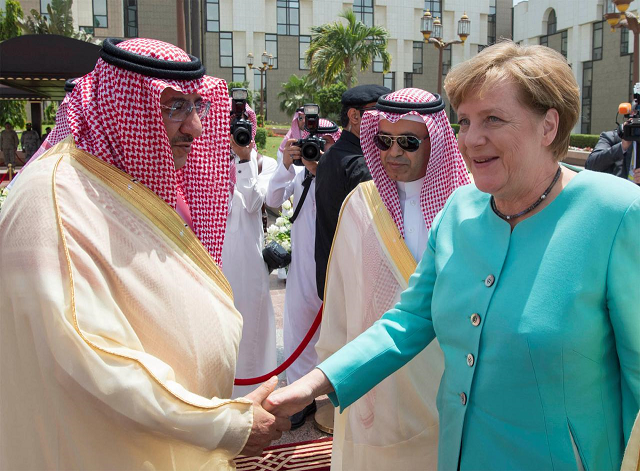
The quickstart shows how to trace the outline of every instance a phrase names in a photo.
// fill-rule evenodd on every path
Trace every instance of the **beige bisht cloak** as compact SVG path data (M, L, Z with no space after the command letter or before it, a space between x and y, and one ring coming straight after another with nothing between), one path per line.
M231 394L242 320L233 303L229 285L200 242L171 208L128 175L75 147L70 136L42 156L19 177L0 214L0 470L93 470L216 470L235 469L232 460L244 447L252 426L252 406L248 400L223 400Z
M321 362L368 328L399 300L400 294L406 288L410 275L415 271L416 263L380 197L372 180L361 184L347 197L342 208L328 266L325 302L320 337L316 346ZM438 420L436 395L444 367L443 353L435 341L408 364L386 379L342 413L335 411L332 470L424 470L437 469Z

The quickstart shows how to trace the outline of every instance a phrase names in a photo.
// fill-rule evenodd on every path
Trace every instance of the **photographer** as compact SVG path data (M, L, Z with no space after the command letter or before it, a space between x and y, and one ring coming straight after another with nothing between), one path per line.
M302 157L305 143L315 138L321 138L325 141L324 148L325 153L340 136L340 130L333 122L323 119L318 120L316 115L317 134L309 136L308 129L303 134L303 148L295 144L301 144L300 140L289 139L284 146L283 156L269 184L266 198L267 206L280 207L292 194L294 199L291 235L292 254L285 295L284 316L284 357L288 358L300 344L309 330L323 301L317 295L315 275L314 247L316 216L316 207L315 176L318 160L311 160ZM287 381L289 385L311 371L318 364L315 346L320 332L316 332L312 340L299 357L286 371ZM291 417L292 429L302 426L307 416L315 413L315 402ZM305 112L307 125L311 115ZM297 166L304 169L296 172Z
M586 162L586 169L607 173L633 181L637 184L640 184L640 169L637 164L636 144L632 141L623 140L619 135L617 130L601 133L599 140L594 149L589 156Z
M236 369L236 377L243 378L257 377L277 367L276 335L274 311L269 289L269 276L262 255L264 239L261 211L270 177L277 166L275 160L266 156L262 160L255 147L256 118L252 108L239 100L238 116L232 119L230 140L232 161L235 165L235 177L222 254L222 269L234 293L234 305L243 316L243 325ZM232 397L243 397L256 386L234 386Z

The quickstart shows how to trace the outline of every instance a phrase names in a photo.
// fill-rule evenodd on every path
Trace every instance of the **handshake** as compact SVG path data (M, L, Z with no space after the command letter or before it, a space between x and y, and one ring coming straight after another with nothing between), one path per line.
M251 433L244 448L240 454L247 456L260 455L265 447L282 436L282 432L290 429L291 425L289 417L301 410L308 405L318 396L332 392L333 388L323 372L319 369L315 369L307 375L288 386L275 390L278 380L275 376L260 386L244 398L253 401L253 423Z

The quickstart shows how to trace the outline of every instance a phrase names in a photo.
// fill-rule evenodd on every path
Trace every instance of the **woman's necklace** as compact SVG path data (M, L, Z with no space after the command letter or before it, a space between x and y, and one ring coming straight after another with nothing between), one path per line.
M544 201L558 180L561 174L561 167L559 167L555 175L553 180L550 185L540 197L539 199L530 206L524 210L516 214L512 215L506 215L499 211L496 206L494 197L491 195L491 205L492 209L496 215L503 219L507 221L518 218L532 211Z

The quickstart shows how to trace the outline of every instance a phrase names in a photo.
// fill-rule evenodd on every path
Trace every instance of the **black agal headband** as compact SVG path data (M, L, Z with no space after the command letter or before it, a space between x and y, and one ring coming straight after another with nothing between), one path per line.
M405 114L411 111L414 111L422 115L433 114L443 110L445 108L445 104L440 95L434 93L435 100L428 102L398 102L385 99L391 94L386 94L379 98L375 107L377 110L390 113L401 114Z
M78 79L76 78L66 79L64 87L65 93L69 93L72 92L75 86L75 85L74 81Z
M199 59L189 54L190 62L172 61L163 60L137 54L116 47L123 40L114 38L108 38L103 41L102 48L100 52L100 57L106 62L120 68L151 77L164 79L183 80L194 80L199 79L205 75L205 68Z
M317 134L321 135L332 134L339 131L339 127L334 123L333 126L323 127L318 127L317 132Z

